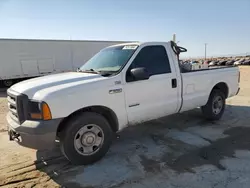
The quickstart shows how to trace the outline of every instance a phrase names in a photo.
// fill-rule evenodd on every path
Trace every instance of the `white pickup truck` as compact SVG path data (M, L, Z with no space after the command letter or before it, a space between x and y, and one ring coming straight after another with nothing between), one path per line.
M171 42L154 42L121 44L108 47L102 50L82 66L77 72L61 73L28 80L13 85L7 92L9 112L7 118L10 140L14 140L24 146L37 149L49 149L59 140L62 152L68 160L76 164L90 164L102 158L108 151L115 133L128 126L159 118L164 116L189 110L200 107L205 117L211 120L217 120L221 118L225 107L225 99L236 95L239 91L239 82L240 76L238 67L224 67L202 70L185 70L179 63L179 53L187 50Z

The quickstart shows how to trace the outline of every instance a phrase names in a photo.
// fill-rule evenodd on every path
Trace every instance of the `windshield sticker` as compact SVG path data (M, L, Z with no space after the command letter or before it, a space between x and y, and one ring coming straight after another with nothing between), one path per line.
M138 47L135 45L131 45L129 46L125 46L121 49L126 50L134 50Z

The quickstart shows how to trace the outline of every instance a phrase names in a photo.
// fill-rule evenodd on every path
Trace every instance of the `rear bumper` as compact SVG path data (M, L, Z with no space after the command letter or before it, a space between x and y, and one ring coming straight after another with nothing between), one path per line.
M26 147L40 150L53 148L55 146L55 142L57 129L58 126L61 121L61 119L55 119L47 121L24 121L21 125L19 124L11 118L9 114L7 115L8 131L10 136L10 140L13 140L14 137L16 142L22 146Z

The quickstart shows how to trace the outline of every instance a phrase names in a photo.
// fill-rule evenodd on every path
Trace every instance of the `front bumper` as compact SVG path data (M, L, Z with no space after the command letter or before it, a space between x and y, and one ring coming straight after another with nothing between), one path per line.
M55 145L56 135L57 129L61 120L60 118L47 121L32 121L28 120L24 121L21 125L11 118L10 114L7 115L8 130L10 137L11 141L13 137L17 139L14 139L17 143L25 147L41 150L46 149L50 149L54 147Z

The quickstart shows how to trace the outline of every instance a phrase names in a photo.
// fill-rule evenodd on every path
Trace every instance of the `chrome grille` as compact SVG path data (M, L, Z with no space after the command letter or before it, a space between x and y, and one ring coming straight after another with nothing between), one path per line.
M7 94L8 108L12 118L13 119L17 121L19 121L17 106L17 95L13 94L15 93L10 93L8 90Z
M21 124L27 119L28 109L28 96L20 93L18 93L10 89L8 89L7 93L8 107L11 118L20 124Z

